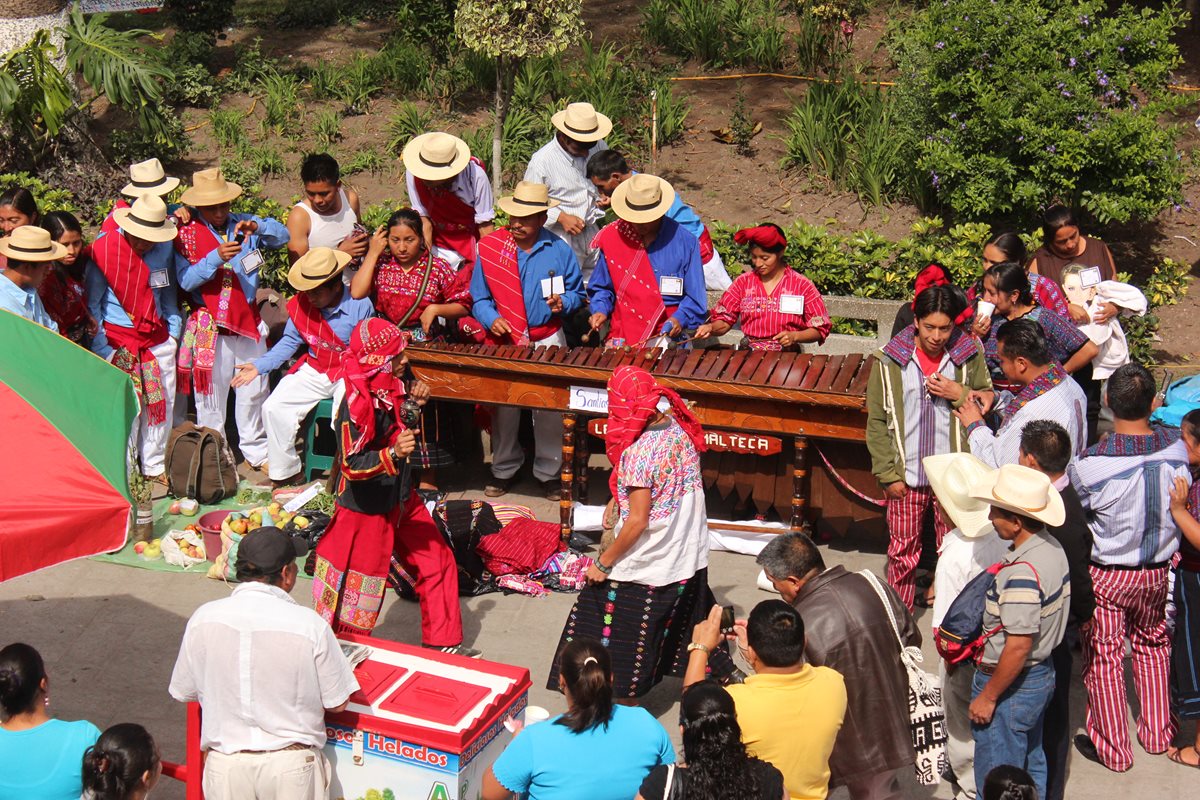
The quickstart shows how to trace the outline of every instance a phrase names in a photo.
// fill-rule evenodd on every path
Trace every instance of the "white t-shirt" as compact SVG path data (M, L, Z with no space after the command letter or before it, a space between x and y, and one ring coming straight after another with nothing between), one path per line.
M982 536L974 538L966 538L957 527L945 535L939 554L934 580L935 594L931 618L933 628L939 627L951 604L969 581L993 564L1002 560L1009 550L1009 544L1000 538L992 528Z

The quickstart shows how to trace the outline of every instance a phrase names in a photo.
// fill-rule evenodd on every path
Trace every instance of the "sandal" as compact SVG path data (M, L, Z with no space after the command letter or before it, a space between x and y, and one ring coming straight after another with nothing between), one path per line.
M1172 751L1168 751L1167 757L1171 762L1191 768L1200 769L1200 753L1194 745L1178 748ZM1193 763L1183 760L1182 753L1189 749L1197 756L1197 762Z

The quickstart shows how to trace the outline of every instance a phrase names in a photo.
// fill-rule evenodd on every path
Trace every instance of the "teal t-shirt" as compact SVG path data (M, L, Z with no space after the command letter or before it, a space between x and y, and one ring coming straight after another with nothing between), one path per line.
M0 800L28 800L35 797L41 800L78 800L82 792L82 758L86 749L94 744L100 735L98 728L88 721L73 721L51 720L34 728L20 731L10 731L0 728Z
M510 791L527 794L529 800L628 800L636 795L642 782L655 766L675 762L674 750L667 733L660 723L645 709L617 705L609 723L578 734L556 723L558 717L528 726L513 739L492 767L496 779Z

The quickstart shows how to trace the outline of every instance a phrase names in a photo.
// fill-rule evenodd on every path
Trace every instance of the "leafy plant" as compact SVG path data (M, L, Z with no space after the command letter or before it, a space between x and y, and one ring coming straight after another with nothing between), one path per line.
M168 102L196 107L209 107L220 97L220 92L207 68L200 64L190 63L179 67L172 72L164 84L164 94Z
M431 60L430 52L406 38L391 42L375 57L379 76L390 89L401 93L414 91L422 86L429 72L428 67Z
M214 138L219 146L224 149L235 149L246 140L243 125L245 118L244 112L234 109L218 109L209 111L209 120Z
M81 211L72 192L66 189L52 186L39 178L25 172L0 174L0 192L13 188L24 188L31 192L37 199L38 207L42 214L54 211L64 211L79 215Z
M659 80L653 88L657 93L658 117L658 132L657 141L659 148L681 140L686 130L686 122L689 112L689 104L673 90L674 84L666 80ZM649 99L644 117L648 121L652 116L649 112ZM649 131L647 131L647 145L649 145Z
M854 28L854 18L865 10L865 5L847 5L825 2L815 3L811 0L794 0L798 22L796 41L796 55L799 68L806 72L816 72L823 69L830 72L838 71L851 51L851 45Z
M385 224L392 213L407 204L402 204L397 201L388 199L378 204L370 204L363 209L360 218L360 222L367 230L372 231Z
M327 152L333 149L333 145L341 138L341 116L335 111L331 109L323 109L314 116L311 128L315 141L316 152Z
M776 0L761 0L751 4L752 12L735 15L732 32L735 43L730 56L738 63L766 70L781 68L787 54L788 33L782 22L783 13Z
M276 60L264 54L261 49L262 37L256 37L253 41L237 48L237 60L234 68L224 80L224 87L233 92L250 92L270 74L278 72L278 64Z
M390 159L375 149L358 150L348 161L341 162L341 172L345 175L351 175L359 173L381 174L387 170Z
M260 84L265 115L262 125L277 135L282 135L291 129L298 118L299 108L299 81L294 75L281 73L273 69L262 77Z
M234 0L165 0L163 7L173 24L182 31L206 34L209 40L215 39L216 35L232 23L234 12Z
M782 20L783 12L777 0L651 0L643 7L643 28L648 38L676 55L714 66L738 63L773 70L783 64L787 55L788 34Z
M387 149L398 156L406 144L414 137L428 130L434 118L433 113L420 107L411 101L401 102L389 119L386 130L388 138Z
M1181 197L1183 167L1175 152L1180 129L1163 117L1188 101L1167 88L1173 70L1182 62L1175 36L1186 18L1173 0L1149 9L1089 0L946 0L916 11L895 33L892 50L900 71L896 92L898 133L904 137L904 162L915 165L916 178L930 198L968 219L1006 215L1031 220L1042 207L1058 199L1083 210L1102 223L1150 218Z
M335 99L338 95L338 85L342 78L342 68L331 61L319 60L308 66L307 82L314 97L318 99Z
M190 146L190 139L186 131L181 117L177 115L167 115L163 121L163 128L152 133L141 127L136 126L114 130L110 135L109 144L110 157L117 163L131 163L155 157L167 163L180 159Z
M253 171L257 172L258 176L282 176L287 169L282 155L278 149L269 144L244 146L239 152L239 157L245 161Z
M374 59L359 53L343 70L340 79L335 88L335 96L345 104L345 113L349 115L359 115L367 112L372 96L382 89Z
M754 150L752 140L755 133L755 126L746 109L746 99L744 90L739 87L730 115L730 121L729 126L736 152L740 155L748 157L754 155Z

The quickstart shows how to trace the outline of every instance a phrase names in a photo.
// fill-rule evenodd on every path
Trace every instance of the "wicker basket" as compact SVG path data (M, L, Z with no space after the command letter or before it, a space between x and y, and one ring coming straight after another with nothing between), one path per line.
M17 19L41 17L52 15L62 11L68 4L67 0L0 0L0 19Z

